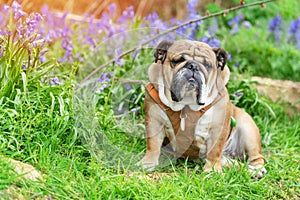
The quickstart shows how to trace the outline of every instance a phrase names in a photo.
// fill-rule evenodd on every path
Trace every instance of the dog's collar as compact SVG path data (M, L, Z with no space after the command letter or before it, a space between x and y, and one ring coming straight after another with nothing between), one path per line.
M158 92L152 83L147 83L145 86L147 93L152 99L155 102L165 111L171 122L175 133L176 134L178 130L180 125L181 130L184 131L185 127L185 118L187 117L186 110L189 109L191 113L192 112L197 113L198 118L201 118L206 111L208 110L214 105L224 96L220 92L213 102L202 108L198 111L194 111L192 110L187 106L183 107L183 109L178 111L174 111L169 107L162 102L159 96ZM179 122L180 119L180 124Z

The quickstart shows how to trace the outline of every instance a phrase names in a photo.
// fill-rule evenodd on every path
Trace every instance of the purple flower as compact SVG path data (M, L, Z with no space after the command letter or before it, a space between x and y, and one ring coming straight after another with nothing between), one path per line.
M221 45L221 41L218 39L214 37L211 37L205 36L201 38L200 41L206 43L212 47L220 47Z
M235 60L234 65L235 67L239 67L239 63L236 61Z
M235 92L235 93L231 95L235 97L240 97L244 95L244 93L242 92Z
M208 27L208 31L210 35L210 36L214 36L215 33L218 32L219 29L218 24L218 19L216 18L213 19L213 24L209 25Z
M126 90L130 90L131 88L130 84L128 83L126 83L125 86Z
M116 48L114 54L115 64L119 66L123 66L125 63L124 59L123 59L119 56L123 53L122 52L120 48Z
M297 44L297 48L300 49L300 17L298 18L294 21L293 20L290 24L290 27L288 32L289 34L288 43L293 43Z
M277 16L269 21L269 26L268 28L269 32L273 32L278 31L279 27L279 26L281 23L281 19L280 15L277 15Z
M234 24L231 30L230 29L230 34L233 35L238 33L239 29L239 28L238 24Z
M166 23L160 19L157 13L155 11L154 13L150 13L149 15L144 18L144 21L148 22L150 24L147 26L156 28L161 29L167 29L168 27Z
M293 20L290 24L289 34L294 36L299 32L300 26L300 17L298 18L294 21Z
M5 11L7 15L9 12L10 7L8 5L4 4L2 7L2 10L4 13Z
M228 23L228 25L230 25L232 27L230 31L230 34L237 34L239 30L239 25L242 20L244 20L244 15L240 14L241 15L238 15L231 19Z
M242 24L242 26L246 28L247 29L251 29L252 26L250 22L248 21L243 21Z
M13 1L12 6L12 10L14 14L14 19L17 20L22 17L26 16L28 14L21 9L22 8L20 4L18 2L14 1Z
M134 21L134 7L132 6L130 6L124 10L121 15L117 21L117 22L121 24L126 24L130 19L133 23Z
M134 113L138 112L141 108L142 107L136 107L138 108L133 108L128 112L134 112Z
M278 40L280 39L280 35L279 30L281 23L281 19L280 15L278 15L269 21L269 25L268 30L270 33L275 35L275 39Z
M107 8L108 8L109 17L110 16L112 18L116 16L116 8L117 8L115 3L110 4Z
M63 84L59 81L58 77L55 77L50 80L49 85L52 85L50 86L55 85L61 85Z
M233 18L229 21L228 20L228 25L232 26L236 24L238 25L240 22L241 21L244 19L244 15L240 14L241 15L238 15Z
M187 5L187 9L188 13L193 14L191 13L196 14L197 13L196 9L198 5L198 0L189 0Z
M113 77L113 72L109 72L107 73L103 73L100 78L97 79L93 85L93 87L97 90L95 91L103 92L105 88L109 87L109 85L112 75Z
M232 55L229 53L227 53L227 60L231 60L232 59Z

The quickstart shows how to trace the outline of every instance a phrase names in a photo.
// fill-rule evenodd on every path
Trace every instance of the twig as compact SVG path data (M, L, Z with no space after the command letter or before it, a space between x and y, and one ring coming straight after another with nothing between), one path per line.
M132 83L142 85L144 85L146 82L142 80L138 80L128 79L117 78L115 79L122 83Z
M261 5L263 8L263 4L271 2L277 0L262 0L264 1L252 2L254 3L243 4L224 10L213 14L209 14L205 16L195 19L186 22L176 26L170 28L160 33L141 43L140 45L133 48L119 55L117 59L121 58L139 49L143 46L160 37L165 35L170 32L172 32L182 27L204 20L214 17L222 15L226 15L230 12L238 10L249 7L254 7L252 6ZM98 72L105 67L115 62L116 58L108 61L97 68L88 75L81 83L81 84L86 81L88 80Z

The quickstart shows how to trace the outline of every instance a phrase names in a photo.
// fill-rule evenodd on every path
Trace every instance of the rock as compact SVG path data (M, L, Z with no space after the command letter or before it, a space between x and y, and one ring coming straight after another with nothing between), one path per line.
M23 175L24 178L27 179L34 181L37 181L39 178L41 181L42 177L42 176L40 172L35 169L32 165L15 160L8 158L7 159L11 164L17 174Z
M264 95L269 97L271 101L275 102L282 101L282 100L288 103L287 107L286 105L287 113L291 116L293 116L295 112L299 115L300 115L300 82L295 82L287 80L274 80L269 78L257 77L252 77L251 80L254 81L254 84L258 91L260 93Z
M40 172L33 167L32 165L25 163L0 155L0 158L2 162L8 163L11 167L12 168L11 173L15 173L19 175L17 179L12 182L10 186L6 189L2 191L0 191L0 199L21 199L19 200L26 199L22 194L21 195L20 188L14 183L17 182L22 182L25 180L30 180L35 181L42 180L42 176Z

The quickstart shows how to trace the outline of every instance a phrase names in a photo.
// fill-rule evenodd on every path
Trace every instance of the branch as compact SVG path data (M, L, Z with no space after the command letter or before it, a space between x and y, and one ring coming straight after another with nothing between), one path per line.
M130 83L142 85L146 84L146 82L142 80L138 80L128 79L116 78L116 80L122 83Z
M118 59L123 57L133 52L148 44L152 41L158 38L176 30L180 28L188 25L194 23L204 20L214 17L222 15L226 16L229 12L236 11L244 8L251 7L258 5L260 5L264 8L265 3L268 3L277 0L262 0L264 1L260 1L246 4L241 3L240 5L212 14L207 13L207 15L196 19L191 20L176 26L170 28L160 33L141 43L140 45L133 48L127 51L126 51L118 56ZM115 62L115 59L111 59L97 68L88 75L81 83L81 84L86 81L88 80L98 72L105 67Z

